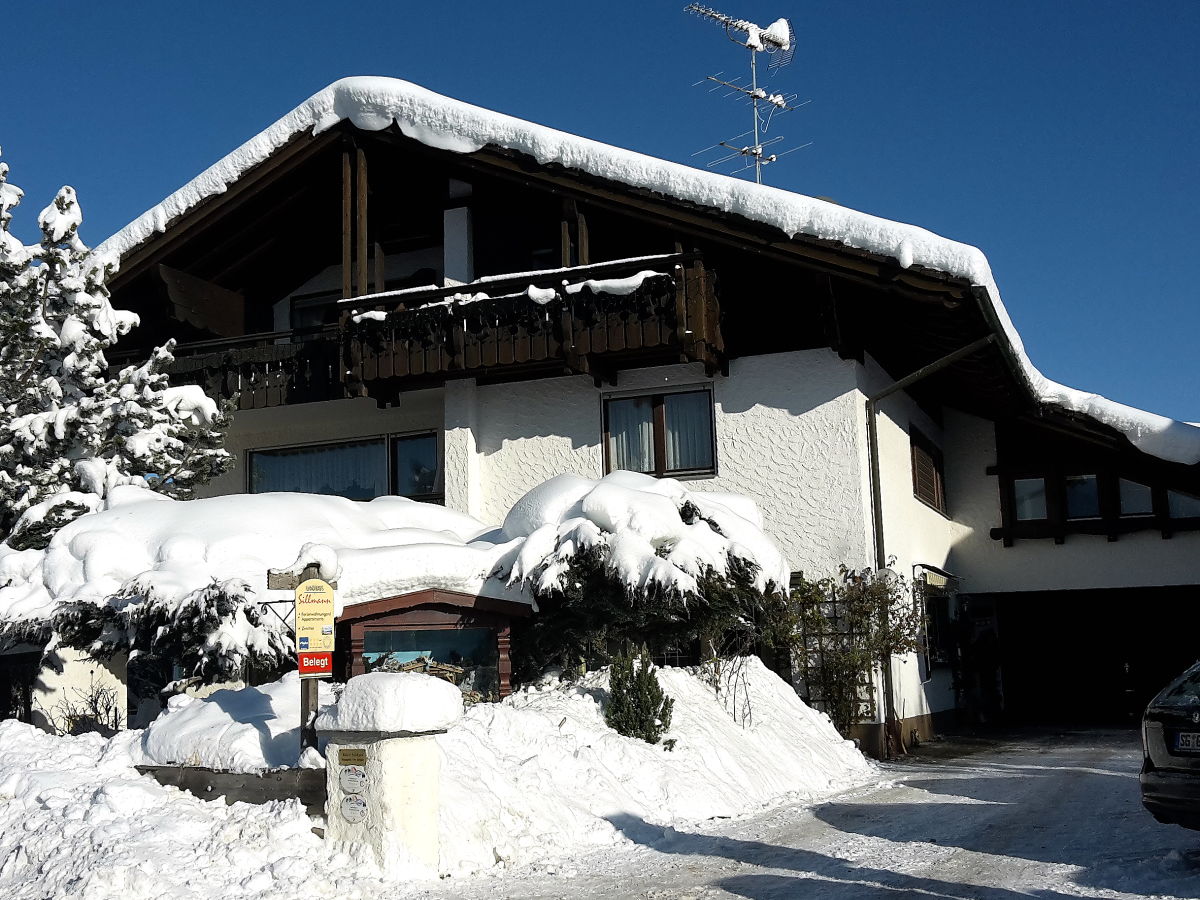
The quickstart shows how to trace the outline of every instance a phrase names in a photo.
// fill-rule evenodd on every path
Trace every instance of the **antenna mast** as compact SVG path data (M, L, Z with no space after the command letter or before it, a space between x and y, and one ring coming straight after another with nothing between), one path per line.
M796 38L789 21L782 17L765 29L747 20L737 19L697 3L689 3L684 10L721 24L729 40L750 50L750 81L748 87L740 77L729 80L723 79L721 71L696 83L712 82L717 86L710 90L728 89L727 97L736 95L749 100L752 110L752 129L728 141L722 141L693 155L722 148L733 151L707 164L710 169L736 159L745 160L745 165L729 174L737 174L753 167L756 182L762 184L762 167L801 147L796 147L781 153L768 153L766 148L780 141L782 136L763 141L775 114L791 111L809 102L795 104L796 96L772 93L758 84L757 55L763 51L772 57L767 70L782 68L792 61ZM748 136L752 137L752 143L743 147L733 143Z

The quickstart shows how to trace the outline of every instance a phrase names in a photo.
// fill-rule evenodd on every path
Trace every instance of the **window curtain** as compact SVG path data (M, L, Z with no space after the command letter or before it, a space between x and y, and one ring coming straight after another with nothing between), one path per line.
M294 449L255 452L252 456L250 492L291 491L342 496L354 500L367 500L388 494L388 479L386 449L383 440L368 441Z
M609 456L612 470L622 469L640 472L654 472L653 407L651 398L645 397L610 400L608 408Z
M713 468L713 435L712 431L713 413L711 395L706 391L675 394L669 394L664 397L666 428L666 454L665 467L668 472L707 469Z

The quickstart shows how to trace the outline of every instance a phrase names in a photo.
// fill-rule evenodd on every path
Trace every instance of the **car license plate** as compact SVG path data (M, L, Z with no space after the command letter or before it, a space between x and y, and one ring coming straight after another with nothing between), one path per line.
M1175 750L1187 752L1196 752L1200 753L1200 733L1192 732L1182 732L1177 734L1175 746Z

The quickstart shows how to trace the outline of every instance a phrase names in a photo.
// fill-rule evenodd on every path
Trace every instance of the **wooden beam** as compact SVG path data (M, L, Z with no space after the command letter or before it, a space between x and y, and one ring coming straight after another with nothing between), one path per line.
M352 205L353 201L351 159L350 149L344 149L342 155L342 171L343 181L342 204L342 297L347 298L353 296L352 287Z
M356 179L357 189L357 221L355 249L357 266L356 288L356 295L368 293L368 248L368 185L367 162L364 150L360 147L356 150L357 166L357 175Z
M562 203L562 214L560 222L560 266L566 268L572 266L572 252L570 228L571 204L569 200L564 199Z
M285 197L265 208L235 228L227 231L223 229L221 238L201 254L186 262L187 270L192 273L203 273L202 277L219 278L210 267L223 264L233 248L251 238L257 238L259 244L266 243L264 238L275 230L268 225L271 219L284 221L301 218L300 210L306 211L314 206L310 191L303 190L296 192L289 192ZM298 207L296 217L285 215L292 207Z
M578 242L578 261L579 265L588 265L590 261L588 229L586 217L576 204L576 215Z
M374 250L374 292L380 293L386 290L386 257L382 246L378 241L373 244Z
M234 337L244 334L245 318L245 301L241 295L204 280L160 264L158 268L172 305L173 318L223 337Z

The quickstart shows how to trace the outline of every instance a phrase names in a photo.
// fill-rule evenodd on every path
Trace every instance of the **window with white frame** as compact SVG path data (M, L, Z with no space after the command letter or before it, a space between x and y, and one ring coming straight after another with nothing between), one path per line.
M605 459L607 471L628 470L659 476L715 474L715 439L713 398L709 389L613 398L604 400Z

